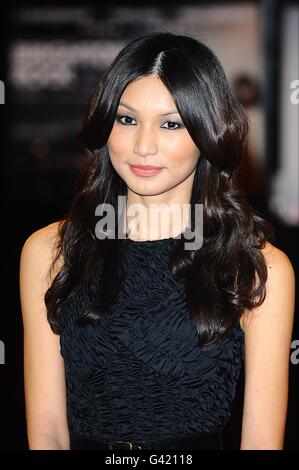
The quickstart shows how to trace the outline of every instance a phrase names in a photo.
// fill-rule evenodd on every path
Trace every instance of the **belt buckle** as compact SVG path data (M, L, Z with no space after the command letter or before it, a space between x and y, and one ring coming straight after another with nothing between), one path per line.
M116 440L114 441L110 441L109 444L109 450L113 450L113 445L122 444L127 445L129 446L129 450L132 450L133 446L133 444L129 441ZM119 448L120 447L116 448L119 449Z

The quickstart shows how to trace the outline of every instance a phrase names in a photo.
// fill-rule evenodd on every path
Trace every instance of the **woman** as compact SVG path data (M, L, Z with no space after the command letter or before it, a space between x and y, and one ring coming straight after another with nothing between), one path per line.
M24 333L25 394L29 449L223 449L222 433L229 420L243 357L245 361L245 389L241 449L282 449L287 408L289 352L294 314L294 270L286 254L273 245L273 227L252 210L236 182L235 175L240 163L248 129L246 115L232 93L221 65L211 50L194 37L157 32L137 38L121 51L92 90L79 137L89 156L89 163L77 184L71 209L64 220L53 223L35 232L26 241L21 254L20 284ZM156 217L150 217L155 207L162 208L162 222L168 219L174 206L176 221L157 228ZM190 246L190 235L198 234L203 228L202 243ZM106 231L102 223L103 208L109 212ZM187 205L189 217L179 217L181 209ZM115 228L111 229L111 208L115 209ZM119 197L125 198L125 204L119 209ZM136 206L139 212L137 220L133 217Z

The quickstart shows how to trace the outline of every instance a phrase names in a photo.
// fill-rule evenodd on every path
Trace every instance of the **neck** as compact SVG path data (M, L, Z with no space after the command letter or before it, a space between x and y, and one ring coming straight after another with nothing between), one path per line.
M132 238L145 239L158 239L175 237L182 233L189 226L190 214L190 203L182 204L170 204L160 203L158 204L152 204L146 207L141 204L127 206L126 211L126 219L123 226L125 233Z

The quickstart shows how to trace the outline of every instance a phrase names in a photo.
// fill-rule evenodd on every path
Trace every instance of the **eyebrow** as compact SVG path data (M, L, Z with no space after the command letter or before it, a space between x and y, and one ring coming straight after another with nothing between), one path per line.
M175 114L179 114L177 110L171 110L173 111L164 112L166 113L161 113L160 116L163 116ZM123 102L120 102L119 105L123 106L134 112L137 112L134 108Z

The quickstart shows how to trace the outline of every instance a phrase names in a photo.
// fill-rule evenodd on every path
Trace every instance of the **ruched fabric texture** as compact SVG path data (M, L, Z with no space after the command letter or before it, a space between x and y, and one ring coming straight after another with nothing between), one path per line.
M121 240L123 250L123 260L121 264L121 286L117 303L108 309L103 316L94 323L79 327L75 318L95 299L97 283L101 281L99 274L95 273L76 295L66 301L62 312L63 330L60 336L61 353L65 363L67 390L68 421L70 432L87 439L121 439L142 441L173 438L195 433L221 431L228 423L244 354L244 335L239 323L227 338L210 348L201 348L198 344L198 333L185 299L183 281L175 280L168 267L169 257L177 238L148 241Z

